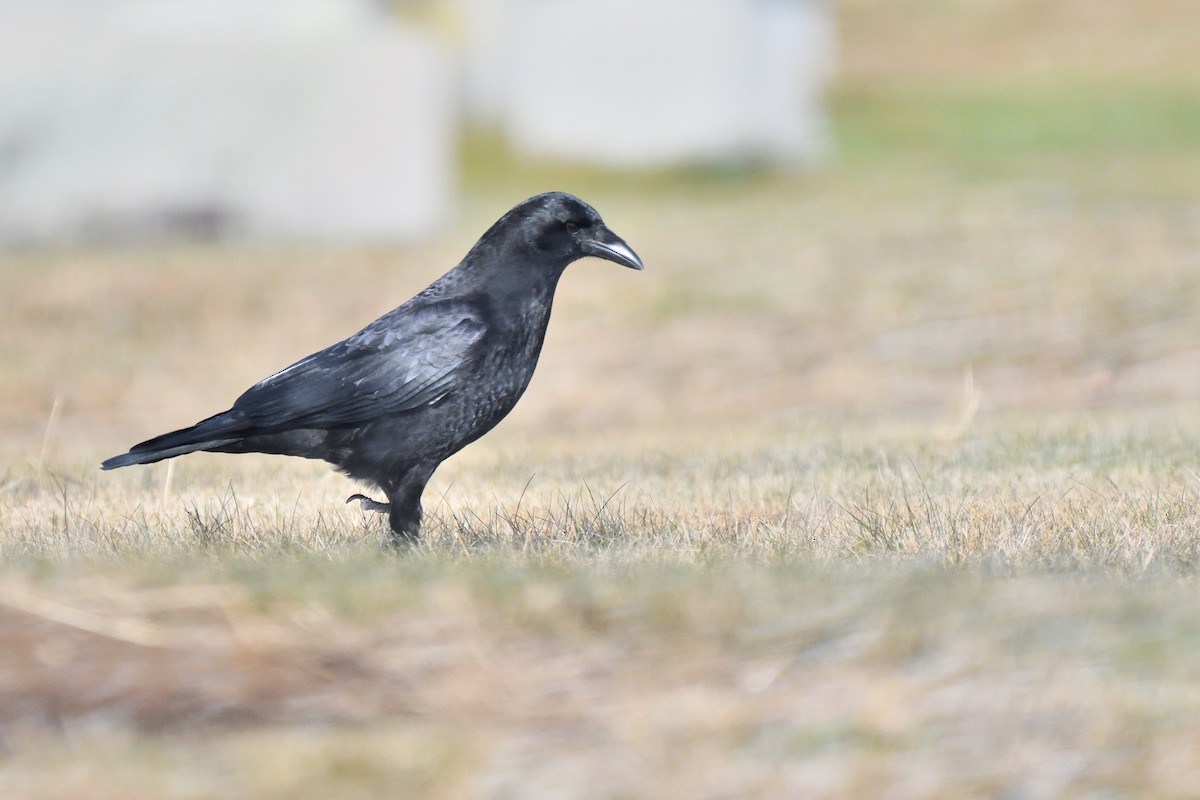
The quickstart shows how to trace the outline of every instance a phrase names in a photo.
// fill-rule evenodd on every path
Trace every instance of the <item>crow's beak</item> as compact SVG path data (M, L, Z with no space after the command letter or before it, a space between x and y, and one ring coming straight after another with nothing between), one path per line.
M619 237L606 228L601 227L593 237L581 241L581 247L585 253L623 265L636 270L641 270L645 267L639 256Z

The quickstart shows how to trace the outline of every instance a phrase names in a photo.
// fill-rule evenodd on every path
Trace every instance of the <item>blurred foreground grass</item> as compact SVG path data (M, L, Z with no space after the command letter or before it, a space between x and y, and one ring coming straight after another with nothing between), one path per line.
M215 247L6 254L0 267L0 455L0 797L42 797L1191 796L1200 782L1198 648L1200 316L1200 70L1191 54L1200 23L1186 1L842 4L844 70L832 99L839 156L827 170L802 176L719 170L612 176L506 160L485 137L468 144L464 220L439 240L403 250L253 250ZM380 525L341 503L356 487L318 463L197 455L176 464L100 475L97 460L145 437L208 415L263 375L348 333L434 279L514 200L551 187L574 191L593 203L649 264L641 276L583 262L565 275L539 375L511 419L438 472L427 496L429 534L411 553L380 552Z
M580 561L396 559L361 554L342 562L285 561L276 577L285 594L262 590L262 569L160 584L114 575L32 582L7 574L0 627L30 654L6 653L6 708L51 715L54 725L8 724L0 787L8 797L324 797L905 796L1187 796L1195 785L1200 637L1192 582L1110 583L1084 577L1024 576L995 581L960 572L753 567L728 560L704 569L641 566L617 571Z

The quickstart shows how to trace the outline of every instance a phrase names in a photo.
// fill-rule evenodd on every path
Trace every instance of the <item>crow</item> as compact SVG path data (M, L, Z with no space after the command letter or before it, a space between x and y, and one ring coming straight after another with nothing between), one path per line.
M420 533L422 491L440 463L486 433L511 411L529 384L544 341L556 286L567 265L591 255L640 271L644 266L638 255L606 226L594 208L568 193L550 192L520 202L489 228L459 264L414 297L346 339L294 363L252 386L226 410L189 427L149 439L102 463L102 470L152 463L197 451L277 454L324 460L353 479L373 485L386 495L386 504L357 493L349 498L368 510L388 514L393 543L413 542Z

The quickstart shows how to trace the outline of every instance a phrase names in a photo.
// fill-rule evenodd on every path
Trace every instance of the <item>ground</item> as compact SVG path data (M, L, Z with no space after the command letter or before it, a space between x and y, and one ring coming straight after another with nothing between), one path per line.
M1188 797L1200 783L1200 473L1200 60L1200 15L1189 0L938 1L839 3L842 66L831 98L838 153L827 168L794 176L710 170L618 176L506 161L484 135L467 141L463 220L432 242L401 249L275 249L205 246L9 253L0 262L0 454L0 796L25 798L392 797ZM516 199L555 187L587 198L647 262L640 274L585 260L565 274L539 374L510 420L439 470L426 494L428 534L411 552L384 552L381 522L342 502L359 487L318 463L202 454L155 467L100 474L99 459L222 409L251 382L351 332L436 278Z

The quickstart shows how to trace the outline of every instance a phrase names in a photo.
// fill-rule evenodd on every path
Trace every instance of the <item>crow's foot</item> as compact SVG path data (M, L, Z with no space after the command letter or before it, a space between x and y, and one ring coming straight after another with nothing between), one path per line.
M355 494L346 499L347 504L356 501L360 502L360 507L365 511L371 511L379 513L390 513L392 506L388 503L383 503L372 499L362 494Z

